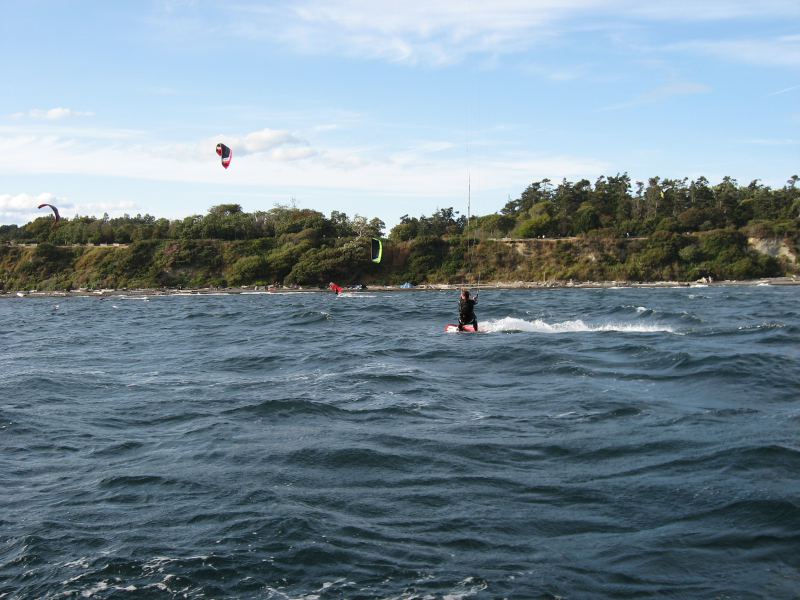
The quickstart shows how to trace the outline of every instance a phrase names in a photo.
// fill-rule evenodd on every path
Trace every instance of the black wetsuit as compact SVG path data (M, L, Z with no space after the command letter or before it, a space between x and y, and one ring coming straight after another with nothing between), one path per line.
M466 299L462 298L459 302L459 329L462 329L464 325L472 324L476 332L478 329L478 325L476 316L474 312L474 307L477 300L468 298Z

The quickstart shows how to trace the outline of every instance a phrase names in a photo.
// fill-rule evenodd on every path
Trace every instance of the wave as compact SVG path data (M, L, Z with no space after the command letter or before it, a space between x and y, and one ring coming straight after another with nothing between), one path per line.
M357 292L352 293L348 292L343 292L338 295L338 297L351 298L375 298L378 296L374 294L368 294Z
M640 318L654 315L657 311L654 309L639 305L631 304L623 304L612 308L607 312L610 314L622 314L635 315Z
M277 292L270 291L265 294L272 296L293 296L305 294L317 294L321 292L313 291L299 291Z
M333 319L332 315L325 311L310 310L312 311L304 311L291 315L291 323L297 325L301 325L314 324Z
M540 319L529 321L512 317L507 317L498 320L481 322L478 327L481 331L490 333L505 332L523 332L556 334L561 333L608 332L639 333L676 333L673 327L657 324L648 325L637 323L618 323L612 322L596 324L588 324L579 319L550 324Z
M250 355L240 355L219 359L210 360L208 364L212 369L235 372L261 371L270 365L282 361L282 355Z
M783 323L777 322L765 322L760 324L754 325L744 325L738 326L737 330L743 332L763 331L766 330L781 329L787 326Z
M379 449L364 447L326 448L312 448L308 447L288 452L286 459L288 463L300 466L313 466L314 468L339 469L357 468L363 470L378 470L387 469L396 474L414 472L415 466L407 455L391 452L386 452Z
M3 492L0 496L0 596L19 598L259 597L267 600L357 598L396 600L555 597L797 597L792 558L800 541L800 503L795 492L800 453L794 432L800 424L800 367L797 360L800 318L795 288L710 287L704 290L486 290L480 326L495 335L447 337L441 327L453 318L455 293L378 293L376 300L338 300L329 292L284 292L284 298L243 297L163 300L155 294L148 303L81 298L0 303L0 390L0 442L3 446ZM58 327L49 316L53 303L59 304Z
M240 414L252 417L288 417L299 415L304 417L317 416L336 418L343 415L347 415L347 411L338 408L329 404L314 401L286 399L288 400L268 400L252 404L247 404L224 410L221 414L230 415L236 415Z
M139 441L131 440L127 440L119 443L113 443L107 446L92 451L90 455L100 457L106 456L116 457L129 452L138 450L144 447L144 443Z

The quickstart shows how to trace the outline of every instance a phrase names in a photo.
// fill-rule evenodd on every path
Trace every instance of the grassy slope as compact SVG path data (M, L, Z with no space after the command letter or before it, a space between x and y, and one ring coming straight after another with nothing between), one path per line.
M661 231L646 239L625 239L598 236L564 239L486 240L468 248L464 238L425 238L396 243L386 242L382 265L373 265L362 257L357 245L345 243L338 248L314 249L300 240L278 247L273 239L232 242L210 240L146 241L118 247L76 246L0 246L0 284L6 290L34 289L59 290L83 288L188 287L265 284L285 281L307 285L325 285L329 279L343 283L396 284L408 281L415 283L458 283L479 278L483 281L616 281L694 280L708 275L714 279L745 279L797 273L797 265L785 256L787 248L798 255L798 239L780 240L760 247L784 247L784 256L777 258L754 250L743 233L729 229L684 236Z

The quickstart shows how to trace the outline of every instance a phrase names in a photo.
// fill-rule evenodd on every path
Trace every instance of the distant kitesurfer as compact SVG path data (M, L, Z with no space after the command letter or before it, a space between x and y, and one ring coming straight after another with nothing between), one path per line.
M333 291L334 291L337 296L343 291L343 288L336 284L337 283L330 282L329 284L329 288Z
M469 291L465 290L462 290L459 303L459 320L458 331L464 331L464 325L471 324L476 332L478 331L478 324L474 309L477 302L477 293L475 298L471 300Z

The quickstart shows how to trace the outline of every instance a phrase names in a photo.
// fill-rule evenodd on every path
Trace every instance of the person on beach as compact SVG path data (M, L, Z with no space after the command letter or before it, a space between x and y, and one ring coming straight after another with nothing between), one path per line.
M459 303L459 320L458 331L464 331L464 325L471 324L476 332L478 331L478 324L474 309L477 302L477 293L474 299L470 299L470 293L466 290L462 290Z

